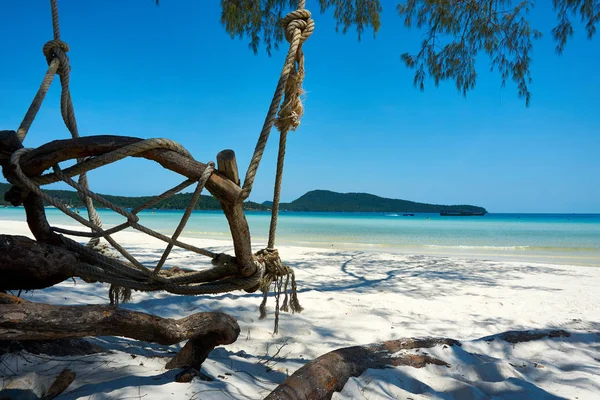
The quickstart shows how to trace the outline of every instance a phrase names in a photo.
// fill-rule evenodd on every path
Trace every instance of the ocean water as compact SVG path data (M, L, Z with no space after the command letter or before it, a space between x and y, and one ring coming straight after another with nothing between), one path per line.
M337 213L281 212L277 232L277 244L284 245L319 247L335 249L349 249L449 256L472 257L600 266L600 214L489 214L485 216L461 217L443 217L437 214L416 214L412 216L404 216L400 213ZM195 211L181 236L231 240L225 215L219 211ZM174 231L184 211L144 211L139 214L141 223L151 228L168 235ZM266 244L269 228L270 212L248 212L247 217L254 245ZM24 208L0 208L0 233L2 221L25 220ZM56 209L45 209L51 224L76 226L76 222ZM99 210L105 227L113 226L124 221L123 217L109 210Z

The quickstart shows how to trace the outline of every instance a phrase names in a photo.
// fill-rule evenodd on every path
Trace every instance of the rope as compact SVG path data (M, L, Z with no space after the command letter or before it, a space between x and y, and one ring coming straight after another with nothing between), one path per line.
M208 166L202 174L195 191L194 192L191 200L181 220L172 237L172 240L176 240L184 228L193 210L199 199L201 192L214 170L214 163L209 163ZM153 273L158 273L164 264L174 245L175 244L169 243L157 265Z
M244 180L241 198L246 199L250 194L261 159L273 125L276 119L278 110L285 91L287 82L291 72L298 57L298 52L302 45L310 36L314 30L314 22L311 18L311 13L305 9L305 1L300 0L298 9L287 15L283 20L286 25L286 30L285 37L290 43L290 45L282 71L262 129L253 155Z
M291 130L295 130L300 124L300 119L305 112L300 97L303 93L302 84L304 77L304 54L302 50L302 45L314 30L314 24L310 18L310 12L304 9L304 2L300 1L297 9L286 15L282 22L285 27L285 37L290 44L290 52L294 57L286 76L283 92L284 96L282 104L274 124L280 133L279 140L279 147L277 157L277 170L275 176L275 183L273 191L273 205L271 209L271 220L269 228L269 237L267 248L274 249L279 211L279 203L281 199L281 186L283 179L283 169L285 158L285 151L287 140L287 133ZM295 51L291 52L293 42L300 41Z
M53 27L54 39L56 40L60 40L60 28L58 10L56 2L56 0L51 0L52 23Z
M181 191L195 182L188 178L187 180L158 196L152 198L148 201L132 210L131 213L135 215L144 209L149 208ZM55 232L76 236L89 237L100 237L99 233L91 232L83 232L67 229L55 227L50 228ZM114 234L131 226L129 221L104 231L107 234ZM32 178L33 183L37 181ZM66 169L62 172L65 173Z
M166 283L162 283L149 281L145 282L139 280L129 279L118 276L107 274L105 270L94 265L83 263L79 263L76 267L76 272L79 276L119 286L141 291L153 291L164 290L173 294L190 295L213 294L225 293L237 290L247 289L256 286L260 281L264 268L258 268L256 273L250 277L226 277L216 282L206 283L197 283L185 285L174 284L166 278Z
M23 142L39 110L43 102L56 73L59 67L59 63L58 59L53 59L49 65L47 71L41 84L26 114L17 131L17 136L21 142Z
M275 243L277 225L278 221L278 217L283 171L287 135L287 131L282 131L280 135L276 174L274 189L273 204L272 202L271 216L267 249L274 249Z
M287 312L291 309L292 313L301 312L303 309L298 300L295 274L292 268L283 264L280 259L278 251L274 249L263 249L256 253L256 257L265 265L265 273L260 283L260 289L263 293L263 299L259 307L260 315L260 319L266 318L266 305L271 284L274 284L276 302L275 309L274 334L278 334L279 310ZM280 308L280 297L283 292L285 295L283 303ZM289 304L288 301L288 284L291 279L291 289L289 292ZM285 276L285 286L283 286L283 279Z
M43 80L26 114L17 131L17 136L21 142L23 142L43 102L55 75L58 74L61 82L61 99L60 101L61 113L63 120L72 137L75 138L79 137L78 129L69 87L70 79L70 62L66 54L69 50L69 46L60 39L60 29L58 9L56 0L50 0L52 18L53 34L54 39L49 41L44 45L42 50L48 64L48 68ZM102 226L102 222L94 206L91 198L79 194L86 207L88 212L89 220L98 226ZM86 173L82 173L79 178L79 184L83 187L89 189ZM99 242L99 238L93 238L89 241L88 246L96 246ZM79 163L84 160L78 160Z
M301 312L302 308L298 300L294 270L283 264L275 247L276 233L287 138L287 132L297 129L304 111L300 97L303 93L302 84L305 75L302 45L314 31L314 22L309 11L305 9L305 0L299 0L298 9L288 14L282 21L285 28L285 38L290 44L289 49L281 75L253 156L245 178L241 197L245 199L249 196L273 123L280 132L276 174L267 248L260 251L256 254L265 264L266 271L259 287L263 293L263 299L259 308L261 319L266 317L266 304L271 284L275 287L275 311L274 334L278 334L279 312L284 311ZM291 286L290 299L288 308L288 285L291 279ZM281 293L286 294L280 308L280 300ZM281 101L283 96L283 102L278 112ZM283 281L285 276L285 286Z
M70 62L66 54L69 50L69 46L64 42L60 40L60 29L58 9L56 0L50 0L51 4L52 20L54 39L46 43L43 48L43 51L49 64L55 57L60 61L60 65L57 71L61 85L61 98L60 103L63 120L67 128L71 134L72 138L79 138L79 134L74 110L69 86L70 82ZM91 198L80 193L80 197L86 206L88 213L89 220L93 222L96 226L101 227L102 222L94 206ZM79 177L79 184L84 188L89 190L89 186L86 173L82 173ZM87 245L91 247L95 246L99 244L99 238L92 238ZM84 159L77 159L78 163Z

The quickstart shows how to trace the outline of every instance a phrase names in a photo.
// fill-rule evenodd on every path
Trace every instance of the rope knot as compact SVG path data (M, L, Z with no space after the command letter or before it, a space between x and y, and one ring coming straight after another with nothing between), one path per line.
M48 64L49 66L53 59L56 58L60 61L59 74L66 70L69 66L69 62L68 58L66 54L70 49L69 45L65 42L59 39L54 39L45 43L42 50Z
M291 12L282 19L282 24L285 28L285 36L291 47L297 45L294 61L288 76L284 91L284 98L276 120L275 125L281 133L296 129L300 124L300 120L304 112L303 106L300 97L303 93L302 84L304 77L304 57L302 49L302 45L310 36L314 30L314 21L311 17L310 11L301 8Z
M274 333L278 333L279 310L286 312L291 311L292 313L301 312L303 309L298 300L295 274L292 268L283 264L276 249L267 248L259 251L255 255L260 263L264 264L265 270L263 277L260 283L260 289L263 293L263 300L259 308L260 314L260 319L266 318L266 304L271 284L274 285L275 298L276 302L275 307L275 316ZM283 302L280 307L280 294L284 294Z
M311 17L310 11L305 9L299 9L291 12L284 17L281 23L285 28L285 36L287 41L291 43L296 33L296 29L300 31L300 44L306 41L314 31L314 21Z

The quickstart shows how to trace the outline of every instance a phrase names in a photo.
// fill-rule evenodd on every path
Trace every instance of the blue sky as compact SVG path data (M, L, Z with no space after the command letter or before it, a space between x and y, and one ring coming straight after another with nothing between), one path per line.
M383 1L382 26L375 40L368 31L359 43L354 32L336 34L331 13L320 15L315 1L307 1L316 22L316 31L306 44L305 115L299 129L289 135L282 199L288 202L313 189L372 193L381 196L433 203L482 205L492 212L600 212L600 124L598 92L600 85L600 39L589 41L579 24L562 57L556 56L549 32L556 20L549 5L538 5L531 15L534 26L546 34L534 46L532 105L527 109L510 82L502 89L499 76L488 71L487 59L481 58L477 86L465 99L450 82L436 88L431 82L423 93L412 87L412 72L401 65L400 54L417 50L422 32L404 29L392 2ZM200 161L213 161L221 149L234 148L241 171L245 172L283 63L284 49L268 57L264 51L255 56L244 40L230 38L221 27L219 2L162 0L159 8L150 1L91 1L59 0L62 38L71 46L72 93L81 135L114 134L146 138L168 137L182 144ZM3 61L0 65L0 128L16 130L45 72L46 64L40 48L52 35L48 0L23 1L5 1L0 7L0 35L3 39ZM124 195L152 195L176 184L180 178L148 161L133 159L90 173L91 188L97 192ZM33 148L51 140L70 137L59 115L59 84L56 80L24 144ZM260 168L250 200L263 201L272 198L277 139L274 131Z

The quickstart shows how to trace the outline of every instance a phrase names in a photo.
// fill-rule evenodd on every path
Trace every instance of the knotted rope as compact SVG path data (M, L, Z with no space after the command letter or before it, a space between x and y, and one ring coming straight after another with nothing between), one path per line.
M278 334L279 310L286 312L291 311L292 313L301 312L303 309L299 302L297 294L297 289L294 271L291 267L287 266L282 263L277 250L271 249L263 249L255 254L259 261L265 265L265 272L260 283L260 289L263 293L263 299L259 307L260 313L260 319L266 318L266 305L271 284L274 284L276 305L275 306L275 314L274 333ZM280 297L283 292L284 298L283 302L280 307ZM291 279L291 287L289 285Z
M278 332L279 310L288 311L288 284L291 277L291 297L290 306L293 313L302 311L297 296L295 277L293 270L288 266L283 265L275 246L276 231L277 225L287 137L288 131L297 129L304 111L301 99L303 92L302 85L305 73L302 45L314 31L314 22L309 11L305 9L305 0L299 0L298 9L289 13L281 22L285 31L285 38L290 44L286 60L277 87L261 132L243 185L242 198L247 198L252 190L253 183L273 124L280 132L276 174L268 242L266 249L260 251L256 255L264 260L266 270L260 288L263 293L263 300L260 307L261 319L267 315L265 310L270 286L274 284L276 302L275 309L275 322L274 333ZM280 309L280 298L285 276L284 299L283 304Z
M282 99L286 91L287 83L292 72L296 68L297 60L301 59L303 64L303 54L301 48L302 44L308 39L314 30L314 21L311 17L311 13L305 9L305 1L300 0L298 9L285 16L282 22L286 23L285 36L290 43L289 49L286 58L276 89L261 131L249 166L245 178L241 197L246 200L252 189L256 174L273 125L275 123Z

